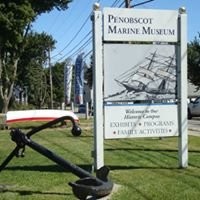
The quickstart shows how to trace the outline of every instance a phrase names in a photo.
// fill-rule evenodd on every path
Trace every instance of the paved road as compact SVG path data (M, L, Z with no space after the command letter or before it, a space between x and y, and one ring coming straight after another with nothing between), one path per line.
M188 127L189 133L194 134L200 136L200 118L192 118L192 120L188 120Z

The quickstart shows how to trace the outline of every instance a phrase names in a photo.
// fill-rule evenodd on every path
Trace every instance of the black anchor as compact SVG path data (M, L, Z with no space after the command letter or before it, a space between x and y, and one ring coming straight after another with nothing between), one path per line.
M98 198L105 196L111 193L113 187L113 183L107 179L108 174L110 170L105 166L96 171L96 177L90 173L64 159L48 149L41 145L33 141L30 137L38 132L55 124L62 121L66 120L70 120L73 126L71 131L74 136L79 136L81 133L81 128L77 124L73 118L69 116L64 116L37 127L25 134L19 129L12 129L10 133L12 140L16 143L16 147L14 149L7 157L0 166L0 171L2 171L11 160L15 156L19 157L23 157L26 145L46 157L53 161L64 168L70 171L74 174L80 178L80 179L75 182L69 182L69 184L72 188L74 194L77 198L81 199L85 199L89 196L93 197Z

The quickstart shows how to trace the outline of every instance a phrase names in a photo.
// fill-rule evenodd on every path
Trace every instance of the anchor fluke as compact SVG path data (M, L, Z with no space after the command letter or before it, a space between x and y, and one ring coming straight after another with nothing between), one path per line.
M69 182L69 184L72 188L72 190L75 196L80 199L85 199L89 196L95 197L96 198L100 198L109 195L111 192L113 187L113 183L110 181L108 181L107 176L109 172L109 171L108 167L104 166L98 170L97 171L97 177L88 177L82 178L73 183L71 182ZM99 178L98 176L99 173Z

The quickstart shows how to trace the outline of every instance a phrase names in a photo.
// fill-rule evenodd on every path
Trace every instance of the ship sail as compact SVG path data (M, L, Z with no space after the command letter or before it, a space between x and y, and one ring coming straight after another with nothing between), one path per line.
M165 95L163 94L175 95L176 91L176 62L175 55L171 56L167 56L158 54L156 50L155 52L151 53L148 57L145 57L144 61L136 66L132 67L131 69L127 70L114 79L118 85L120 85L126 93L144 93L152 95ZM112 97L114 96L113 94ZM110 97L105 97L108 98Z

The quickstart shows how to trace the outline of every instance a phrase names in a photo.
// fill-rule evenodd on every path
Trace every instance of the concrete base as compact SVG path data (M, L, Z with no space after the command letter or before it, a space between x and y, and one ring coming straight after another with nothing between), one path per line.
M120 188L122 186L115 184L114 183L113 189L111 193L112 194L107 195L109 196L103 197L97 200L111 200L112 195L117 192ZM92 197L88 197L87 200L96 200L96 198Z

